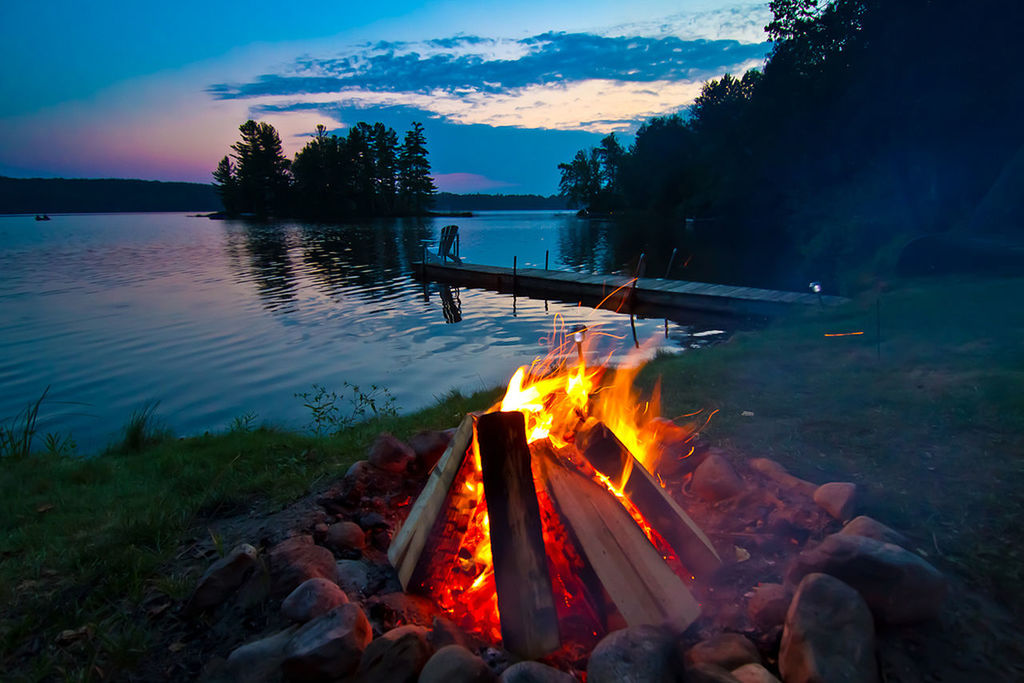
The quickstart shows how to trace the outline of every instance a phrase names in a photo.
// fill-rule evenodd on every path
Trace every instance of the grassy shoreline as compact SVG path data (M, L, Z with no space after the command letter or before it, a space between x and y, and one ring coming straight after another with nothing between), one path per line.
M890 292L863 297L840 309L806 311L719 346L652 361L640 376L649 388L661 376L664 416L682 415L701 408L720 409L701 437L739 457L770 457L811 481L850 480L862 487L864 512L904 531L933 562L1012 607L1022 607L1024 490L1024 355L1020 341L1024 332L1024 279L903 283ZM158 592L177 600L187 595L197 575L166 574L166 568L188 536L204 531L207 521L253 508L276 510L343 474L381 430L404 438L421 429L454 427L465 412L492 404L497 394L493 390L466 397L454 393L416 414L378 418L325 438L264 428L233 431L125 448L86 459L40 454L0 461L0 599L0 664L20 678L95 679L128 674L155 640L148 621L134 617L148 597ZM876 312L880 311L881 337L876 341ZM844 332L865 332L840 338L824 335Z

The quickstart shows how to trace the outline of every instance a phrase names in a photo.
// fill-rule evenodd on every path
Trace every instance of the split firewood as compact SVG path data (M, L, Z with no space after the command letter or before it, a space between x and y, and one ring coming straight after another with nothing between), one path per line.
M617 486L642 514L649 525L663 537L686 567L695 577L706 578L721 566L721 560L712 543L698 526L619 440L604 423L590 419L576 434L576 445L590 464Z

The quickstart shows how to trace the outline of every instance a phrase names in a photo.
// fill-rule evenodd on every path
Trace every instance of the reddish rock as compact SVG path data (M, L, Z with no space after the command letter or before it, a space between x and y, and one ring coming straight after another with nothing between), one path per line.
M461 629L451 620L442 616L436 616L433 620L431 632L427 636L428 640L434 649L437 650L448 645L456 644L464 646L468 646L469 640L465 632Z
M809 574L819 572L831 575L845 582L857 590L880 621L892 624L905 624L936 617L940 611L948 588L946 578L925 560L899 546L856 535L834 534L825 538L821 544L800 553L795 559L787 575L789 583L796 583Z
M413 623L418 624L431 623L438 610L436 604L423 597L398 591L372 597L367 601L368 609L374 617L375 623L379 622L386 628L404 624Z
M492 683L496 678L484 661L466 648L459 645L449 645L438 650L427 662L420 674L419 683Z
M806 576L800 583L786 618L779 657L779 668L785 683L878 683L875 650L874 622L870 611L858 592L838 579L826 574L814 573Z
M726 669L716 665L710 664L699 664L685 668L685 672L683 679L688 683L738 683L737 679Z
M221 604L253 573L258 565L258 550L249 544L242 544L235 548L226 556L212 564L199 580L185 607L185 614L193 615Z
M855 484L847 482L832 482L824 484L816 489L813 495L813 500L834 518L843 522L851 519L857 504L857 488Z
M777 677L760 664L751 663L742 666L735 669L731 672L732 676L741 683L781 683Z
M329 526L327 530L326 540L328 545L338 550L362 549L366 546L365 534L363 530L358 524L348 521L342 521Z
M693 491L701 498L713 502L734 496L743 490L743 485L741 480L727 460L719 455L712 454L708 456L700 466L694 471L692 483Z
M747 614L753 624L762 631L783 623L791 601L792 594L790 590L781 584L771 583L765 583L757 586L747 606Z
M283 600L281 607L282 615L294 622L304 623L325 613L338 606L348 602L348 597L337 584L326 579L320 578L312 578L302 583Z
M786 489L800 493L812 498L818 486L810 482L798 478L790 474L782 465L775 461L767 458L757 458L747 461L748 466L775 482Z
M276 545L267 553L271 578L271 590L274 595L284 596L290 593L302 583L311 578L323 578L333 582L336 578L337 571L333 554L324 547L315 545L311 536L295 536Z
M846 535L855 535L870 538L885 543L891 543L905 548L909 546L909 541L903 534L870 517L861 515L848 522L839 533Z
M421 431L410 438L408 444L415 454L415 471L422 473L429 472L439 460L447 448L452 438L447 431Z
M372 641L364 650L356 675L351 683L375 683L383 681L390 683L415 683L421 671L433 652L427 640L427 629L413 625L407 625L390 630Z
M619 683L625 681L632 681L648 683L673 683L675 679L672 649L672 638L663 630L653 626L643 625L614 631L603 638L592 651L587 668L587 679L589 683Z
M404 473L415 460L415 453L409 446L390 434L382 432L371 446L367 460L374 466L385 471L397 474Z
M286 648L282 669L287 679L304 680L328 680L348 675L354 672L358 666L364 650L373 637L369 622L360 608L353 603L339 606L302 626L292 637Z
M748 663L760 663L760 656L754 644L746 637L737 633L723 633L698 643L685 652L684 660L689 667L705 664L718 666L728 671Z

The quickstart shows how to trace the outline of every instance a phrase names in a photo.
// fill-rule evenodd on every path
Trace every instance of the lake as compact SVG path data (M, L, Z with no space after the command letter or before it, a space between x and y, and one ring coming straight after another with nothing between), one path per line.
M659 244L621 229L577 218L570 212L483 212L471 218L392 219L338 226L285 221L268 224L212 220L180 214L60 215L40 224L31 217L0 217L0 418L9 419L51 387L40 412L39 430L72 433L80 452L94 452L113 440L132 411L149 402L159 401L158 416L180 436L227 428L234 418L247 414L287 427L303 427L310 417L295 394L310 391L314 383L340 391L346 381L365 389L374 384L387 388L403 412L419 408L452 389L470 392L505 382L517 367L544 353L554 325L600 324L604 331L622 338L610 351L623 353L634 345L629 316L561 302L528 299L501 293L420 283L411 277L411 263L436 242L442 225L458 223L464 260L495 265L543 266L548 251L551 268L597 273L631 269L641 251L651 249L649 276L666 268L673 237L658 233ZM637 319L637 337L654 348L691 349L720 337L721 324L677 315L674 320Z

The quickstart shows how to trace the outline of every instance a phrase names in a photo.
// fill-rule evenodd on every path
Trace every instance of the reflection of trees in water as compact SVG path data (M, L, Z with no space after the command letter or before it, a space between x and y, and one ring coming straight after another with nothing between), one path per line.
M381 219L364 223L340 225L326 225L308 224L302 226L300 238L304 268L325 293L333 295L343 288L350 289L354 295L374 299L384 294L395 294L403 289L402 276L411 261L419 257L419 244L430 237L430 233L418 219Z
M296 297L296 286L294 269L290 259L289 251L291 247L288 230L280 225L232 221L226 224L227 253L234 267L239 282L253 282L264 306L269 310L275 310L292 304Z
M558 260L576 272L595 273L607 272L608 267L605 231L608 224L604 221L580 219L564 223L559 229L558 240L559 253Z

